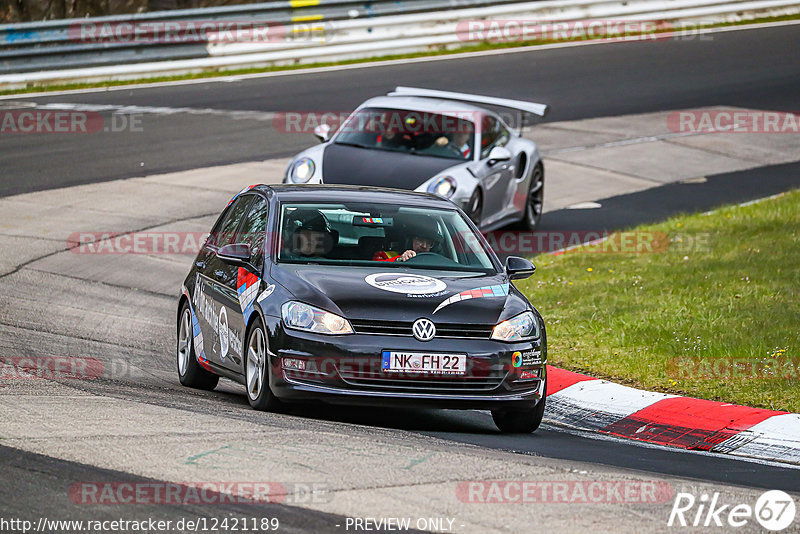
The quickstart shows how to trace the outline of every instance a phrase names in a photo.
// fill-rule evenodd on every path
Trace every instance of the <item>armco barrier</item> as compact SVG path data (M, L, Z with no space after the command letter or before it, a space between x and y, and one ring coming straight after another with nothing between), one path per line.
M5 25L0 25L0 89L6 89L60 83L131 79L279 65L291 65L362 58L439 49L450 49L479 42L464 36L463 21L498 20L528 20L552 22L587 20L646 21L697 24L745 20L766 16L800 14L800 0L549 0L534 2L518 2L498 0L378 0L367 4L350 0L325 0L300 2L294 0L214 8L158 12L120 17L104 17ZM191 42L141 42L82 42L69 32L80 24L140 24L155 22L227 21L281 25L280 38L247 42L216 38L213 33Z
M306 26L311 22L319 24L356 18L367 19L391 15L438 11L461 7L500 5L518 0L409 0L401 3L391 0L379 0L367 3L362 0L315 0L300 2L296 0L283 1L210 8L154 12L139 14L0 25L0 73L22 72L179 59L208 57L207 42L202 39L190 44L174 42L138 43L115 42L83 43L76 39L75 30L80 24L111 25L117 27L124 24L143 25L151 22L180 23L195 21L267 23L288 26Z

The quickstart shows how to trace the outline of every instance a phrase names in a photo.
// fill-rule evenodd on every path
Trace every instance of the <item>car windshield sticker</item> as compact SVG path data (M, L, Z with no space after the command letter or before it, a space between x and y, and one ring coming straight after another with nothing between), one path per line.
M237 290L239 301L246 325L253 310L253 303L256 297L259 286L260 278L243 267L239 267L237 281Z
M500 284L498 285L486 286L463 291L448 298L439 304L433 312L434 314L443 308L451 304L462 301L476 298L497 297L504 297L508 295L509 289L509 284Z
M382 290L410 295L424 295L436 293L446 289L446 284L442 281L431 277L413 274L403 273L378 273L367 276L365 280L369 285Z

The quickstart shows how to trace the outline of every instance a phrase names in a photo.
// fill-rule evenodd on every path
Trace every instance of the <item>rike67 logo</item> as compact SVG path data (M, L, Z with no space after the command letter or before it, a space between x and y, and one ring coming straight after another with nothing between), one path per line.
M793 498L788 494L779 490L770 490L760 495L754 506L742 503L736 504L723 504L720 500L720 495L717 491L713 495L703 494L698 498L690 493L677 493L668 521L668 526L691 527L722 527L726 529L742 527L749 525L753 519L762 527L770 531L781 531L792 525L795 518L796 508Z

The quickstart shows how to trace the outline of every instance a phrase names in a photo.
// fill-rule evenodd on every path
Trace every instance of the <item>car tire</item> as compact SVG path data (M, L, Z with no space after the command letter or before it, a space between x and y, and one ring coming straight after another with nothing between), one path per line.
M476 188L469 200L464 210L467 215L480 230L482 211L482 195L480 189Z
M499 430L503 433L531 433L538 429L542 421L546 402L544 396L533 408L521 410L511 409L504 409L492 410L492 417Z
M189 303L185 301L180 311L177 329L177 346L176 350L178 375L180 383L184 386L204 390L213 390L219 382L219 376L204 369L198 363L194 347L193 324Z
M544 170L541 163L537 163L532 173L531 182L526 199L524 214L518 225L521 230L534 231L538 228L542 216L543 208L544 176Z
M255 409L261 411L279 411L282 407L282 403L273 393L269 385L270 369L268 342L263 324L260 317L256 317L248 332L245 357L245 386L249 403Z

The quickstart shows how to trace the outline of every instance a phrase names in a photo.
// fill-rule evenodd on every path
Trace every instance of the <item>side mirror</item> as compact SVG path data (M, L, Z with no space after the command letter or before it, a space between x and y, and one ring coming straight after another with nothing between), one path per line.
M510 256L506 258L505 266L505 270L511 280L525 279L534 274L536 267L531 261L517 256Z
M242 264L250 261L251 256L250 245L242 243L232 244L226 245L217 250L216 255L224 261L234 264Z
M331 127L327 124L320 124L315 127L313 131L314 135L319 138L321 142L325 142L329 140L331 132Z
M489 166L492 166L499 162L504 161L508 161L513 157L510 151L504 147L496 146L490 152L487 162Z

